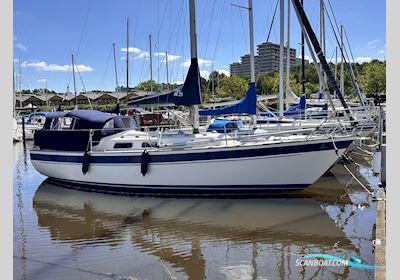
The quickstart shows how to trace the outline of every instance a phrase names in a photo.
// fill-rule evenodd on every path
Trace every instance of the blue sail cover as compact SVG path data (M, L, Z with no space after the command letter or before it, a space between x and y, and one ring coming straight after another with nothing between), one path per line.
M284 116L302 115L303 116L306 109L309 105L306 102L306 96L304 95L302 95L298 104L294 104L290 106L287 110L284 111ZM275 117L277 116L273 113L269 112L261 112L260 115L266 117ZM278 112L275 113L278 114Z
M172 91L165 93L153 93L141 98L133 99L128 102L129 105L160 105L173 104L177 105L190 106L198 104L201 104L200 79L198 60L197 58L192 58L190 67L183 86L180 87Z
M204 109L199 111L199 114L205 116L230 115L228 114L243 114L256 115L256 102L257 100L255 82L249 83L249 87L245 97L241 100L235 104L223 108L209 109Z
M314 118L323 118L327 117L328 107L327 103L323 104L307 104L306 97L305 95L302 95L298 104L291 105L288 109L283 112L285 117L290 117L296 119L300 118L304 119L306 116L306 112L308 108L321 108L321 111L317 112L307 113L308 116L312 116ZM277 116L273 113L269 112L261 112L260 115L266 117L275 117Z
M176 93L174 96L175 98L175 104L178 105L188 106L201 104L200 81L200 76L198 62L198 58L192 58L190 67L181 91Z

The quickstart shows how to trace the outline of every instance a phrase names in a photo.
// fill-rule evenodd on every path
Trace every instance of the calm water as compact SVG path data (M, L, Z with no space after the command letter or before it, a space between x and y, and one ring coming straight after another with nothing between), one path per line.
M371 243L376 207L365 192L350 179L343 167L337 166L306 191L289 196L260 199L222 199L129 197L72 190L51 184L31 166L28 154L24 152L22 144L18 143L14 145L14 279L249 279L373 279L373 271L344 267L296 267L296 260L306 253L327 253L347 259L354 255L367 264L374 265L374 256ZM367 167L354 167L371 186L376 186L377 180ZM349 182L351 186L345 191L345 186Z

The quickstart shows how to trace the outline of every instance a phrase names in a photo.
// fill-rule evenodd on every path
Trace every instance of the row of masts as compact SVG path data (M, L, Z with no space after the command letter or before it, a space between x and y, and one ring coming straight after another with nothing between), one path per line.
M279 116L283 118L284 112L284 101L286 101L286 108L288 105L288 96L291 92L290 87L290 20L291 0L288 0L287 11L287 24L286 61L286 92L284 89L284 16L284 4L285 0L280 0L280 45L279 68L280 81L279 82ZM251 84L256 82L255 72L254 49L253 11L252 0L248 0L248 7L234 5L238 7L247 9L249 13L250 58L250 65L251 71L250 80ZM190 24L190 35L191 57L197 59L197 51L195 11L195 5L194 0L189 0ZM324 0L320 0L320 39L322 52L326 53L325 34ZM127 18L126 27L126 93L129 94L129 18ZM317 70L320 81L320 92L326 92L326 101L330 101L332 107L334 107L329 95L327 84L327 76L322 70L322 64ZM344 72L343 49L344 42L343 37L343 26L341 26L340 34L341 50L342 58L340 72L340 91L344 93ZM305 94L304 47L304 28L302 27L301 45L302 65L302 94ZM150 80L150 91L153 92L152 46L152 38L149 34ZM116 62L115 43L113 43L114 68L117 93L117 101L119 104L119 88ZM72 66L74 93L76 98L75 64L73 54L72 56ZM165 58L167 78L167 84L169 84L168 61L168 52L165 52ZM193 112L194 116L198 115L198 105L193 105ZM337 46L336 48L335 79L337 79ZM308 46L311 47L308 37L306 37ZM311 52L314 61L317 61L312 51ZM75 97L75 105L77 108L77 101ZM303 5L303 0L301 0L301 4ZM254 122L256 121L254 115Z
M278 102L279 117L283 119L284 113L284 102L287 108L288 106L288 95L291 94L290 83L290 20L291 0L287 0L287 31L286 54L286 89L285 91L284 76L284 29L285 21L284 4L285 0L280 0L280 45L279 68L279 74L280 78L279 83L279 95ZM232 4L237 7L247 9L249 13L249 25L250 47L250 78L251 84L255 82L254 44L252 0L248 0L248 7ZM320 82L320 92L324 92L326 102L330 102L333 109L335 108L329 94L327 83L327 75L323 72L322 65L320 65L317 70ZM326 54L325 31L325 21L324 0L320 0L320 39L322 52ZM302 90L301 94L304 95L306 90L305 87L305 54L304 45L305 37L304 35L305 31L302 27L301 42L301 55L302 59L301 70L302 76L301 80L302 86ZM340 86L340 91L344 93L344 62L342 57L341 63ZM340 47L343 51L343 26L341 26L341 43ZM335 79L337 79L337 48L336 48ZM311 49L311 44L307 38L308 47ZM313 60L317 62L317 57L313 56ZM301 5L305 2L302 0Z

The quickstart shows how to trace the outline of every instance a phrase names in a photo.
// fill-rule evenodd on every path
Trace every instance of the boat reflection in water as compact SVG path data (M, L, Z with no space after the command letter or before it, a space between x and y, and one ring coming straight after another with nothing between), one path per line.
M303 254L318 252L344 256L358 255L358 251L329 217L318 201L307 198L235 199L217 199L134 197L88 192L57 186L47 179L38 188L33 199L33 207L37 215L39 227L49 230L52 241L70 244L74 248L101 246L108 248L123 248L133 252L129 255L137 255L134 261L138 263L145 256L155 257L155 263L163 265L165 273L191 279L218 278L224 279L230 275L247 274L254 279L258 276L270 279L285 278L289 275L295 280L300 273L304 277L324 277L328 274L347 276L351 268L296 267L295 262ZM107 259L98 269L102 271L112 262L124 261L124 257L119 254L120 260L108 258L106 252L103 257ZM142 275L132 268L129 274ZM143 277L148 278L145 272Z

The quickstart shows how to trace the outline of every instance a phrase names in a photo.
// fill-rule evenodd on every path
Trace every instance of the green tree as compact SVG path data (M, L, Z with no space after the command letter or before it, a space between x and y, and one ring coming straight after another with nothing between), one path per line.
M277 94L279 91L279 72L277 71L272 71L274 72L261 73L258 78L257 85L257 90L258 94L269 95Z
M218 90L218 96L223 97L231 97L235 99L239 99L243 98L247 90L248 86L248 82L244 78L236 76L233 76L229 77L225 77L222 83L220 90Z
M136 87L140 90L150 91L152 89L153 91L157 91L161 90L161 85L153 80L148 80L143 82L142 82Z
M382 62L377 60L370 61L370 63L363 65L363 69L362 73L359 78L360 84L361 82L362 87L367 94L376 94L386 92L386 62Z

